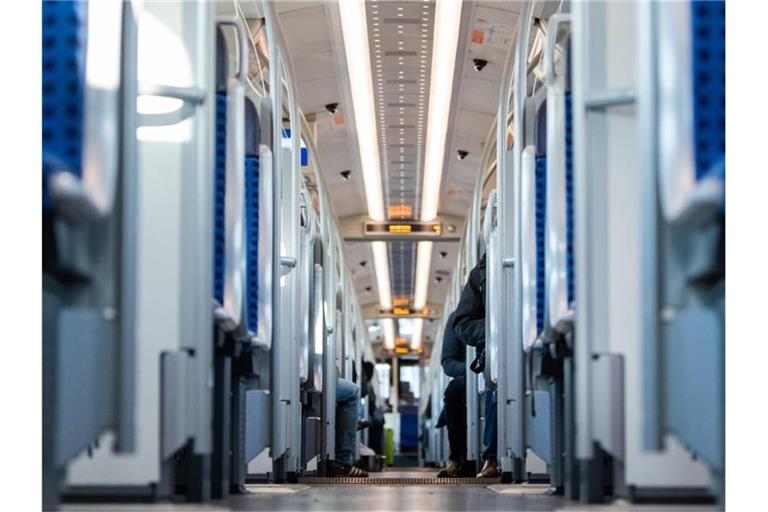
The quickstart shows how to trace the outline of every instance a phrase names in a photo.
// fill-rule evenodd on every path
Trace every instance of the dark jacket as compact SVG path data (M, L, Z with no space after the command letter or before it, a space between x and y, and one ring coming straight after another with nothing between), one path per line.
M443 341L441 355L441 363L444 373L448 376L454 378L465 375L466 371L466 350L465 345L456 338L453 327L454 314L452 313L447 320L443 335Z
M471 346L484 347L485 343L485 304L486 258L484 254L477 265L470 272L468 280L462 291L458 305L453 314L453 326L455 334L459 341Z

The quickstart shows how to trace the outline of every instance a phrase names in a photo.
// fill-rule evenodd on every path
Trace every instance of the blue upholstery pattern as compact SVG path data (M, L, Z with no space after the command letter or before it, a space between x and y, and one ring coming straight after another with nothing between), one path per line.
M245 155L245 189L246 199L245 203L246 221L246 241L247 251L246 256L247 260L246 289L247 305L246 326L249 331L256 332L258 326L259 254L259 157L255 155Z
M545 227L546 207L546 168L547 162L546 155L536 156L535 163L535 237L536 259L536 313L537 333L541 335L544 325L544 314L546 306L545 261L545 247L546 231Z
M47 211L51 206L47 186L49 176L58 169L65 168L79 178L81 174L85 73L85 59L87 20L87 2L63 0L42 2L42 139L43 161L43 208Z
M215 158L214 181L214 195L213 210L214 214L213 231L213 298L222 306L224 301L225 259L226 219L225 210L226 188L226 131L227 117L226 94L222 92L216 92L215 119Z
M308 166L308 148L304 147L300 147L300 166L304 167ZM291 136L291 129L283 129L283 138L289 139Z
M575 252L574 247L574 198L573 175L573 132L572 109L572 100L570 92L565 95L565 160L566 212L566 268L567 290L567 298L569 306L572 306L575 300L575 265L574 256Z
M696 178L700 179L708 175L713 167L723 169L725 150L725 1L704 0L691 1L692 48L694 111L694 134L696 169Z

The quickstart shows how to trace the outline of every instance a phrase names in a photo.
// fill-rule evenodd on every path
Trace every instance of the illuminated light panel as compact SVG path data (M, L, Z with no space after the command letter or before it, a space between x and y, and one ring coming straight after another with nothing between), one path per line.
M339 8L347 63L362 172L369 218L379 221L385 220L380 156L378 140L371 60L369 51L365 2L357 0L340 0ZM380 305L385 308L391 308L391 284L386 244L382 242L373 242L374 264ZM378 77L382 76L380 57L377 57ZM374 6L373 14L379 14ZM378 27L374 27L374 32L378 32ZM377 36L375 43L380 42Z
M411 217L413 214L413 207L408 204L396 204L388 206L388 215L391 217ZM401 154L403 151L401 147Z
M365 3L357 0L340 0L339 8L353 104L355 121L369 217L375 220L385 220L381 178L380 162L370 56L369 52Z
M384 345L385 349L392 351L395 347L395 333L394 320L390 318L382 319L382 325L384 333Z
M426 306L429 278L430 267L433 247L433 242L429 241L422 241L418 243L417 249L416 272L416 277L413 306L415 310L420 310Z
M461 19L462 0L444 0L435 3L435 12L431 70L424 172L422 192L421 221L428 221L436 218L441 183L451 101L456 58ZM416 280L414 294L414 309L422 309L426 304L433 242L419 242L417 252Z
M393 233L411 233L412 231L412 226L410 225L392 224L388 225L388 232Z
M389 269L387 249L386 243L381 241L375 241L371 243L372 247L377 284L380 306L387 309L392 308L392 301L389 274Z
M410 346L412 350L418 351L422 349L422 342L424 322L423 318L418 318L414 320L412 339L411 337L411 344Z

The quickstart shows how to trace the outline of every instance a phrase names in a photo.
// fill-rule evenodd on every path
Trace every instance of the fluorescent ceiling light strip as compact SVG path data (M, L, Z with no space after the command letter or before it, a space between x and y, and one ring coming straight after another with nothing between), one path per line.
M385 220L381 179L380 162L372 81L372 74L368 41L365 2L358 0L340 0L339 7L346 58L352 96L355 122L369 218L379 221Z
M433 246L433 242L429 241L423 241L418 243L417 249L416 272L416 278L414 294L413 307L415 310L419 310L426 306L430 268Z
M430 221L436 218L440 191L453 85L453 80L460 28L462 0L443 0L436 2L433 39L427 131L421 210L420 215L422 221ZM417 259L416 280L414 294L414 309L422 309L426 304L433 242L419 242L417 250Z
M377 129L371 66L367 30L365 3L360 0L340 0L339 7L353 106L356 130L365 191L368 215L372 220L381 221L385 220ZM380 305L384 308L392 308L388 257L385 242L374 242L372 246Z
M388 350L394 350L395 346L395 337L394 322L392 318L387 318L382 320L382 324L384 333L384 347Z
M422 346L422 339L424 322L424 318L418 318L414 320L413 332L411 340L411 350L419 350Z
M462 0L443 0L436 2L430 84L427 131L421 213L421 221L430 221L436 217L440 190L453 84L453 80L461 19Z
M372 247L379 299L381 307L388 309L392 308L392 300L390 286L390 277L388 261L387 247L386 242L376 241L371 243Z

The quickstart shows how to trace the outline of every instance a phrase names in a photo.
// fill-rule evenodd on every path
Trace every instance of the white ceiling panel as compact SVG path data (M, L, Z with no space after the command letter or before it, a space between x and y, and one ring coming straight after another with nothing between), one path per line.
M300 55L328 53L332 51L332 46L325 6L321 4L317 6L284 12L280 16L293 59Z
M520 13L522 10L522 2L518 0L483 0L475 2L479 8L489 8L502 11L509 12Z
M305 114L323 112L325 112L325 105L334 102L339 102L339 96L336 76L333 76L310 81L303 81L298 84L298 93L301 100L301 107Z
M491 115L495 115L497 109L499 94L499 82L480 79L472 77L463 77L464 85L461 94L461 108L472 111L479 112ZM485 133L480 136L485 137Z
M282 14L292 13L298 11L320 7L324 7L325 2L319 1L290 0L289 0L275 1L277 13Z
M301 69L299 83L300 85L307 82L312 82L321 79L332 78L336 79L336 66L334 52L330 52L302 55L293 59L294 66L298 75ZM338 97L338 90L334 92Z
M484 140L488 133L495 115L464 109L459 110L455 127L455 132L459 137L472 138Z

